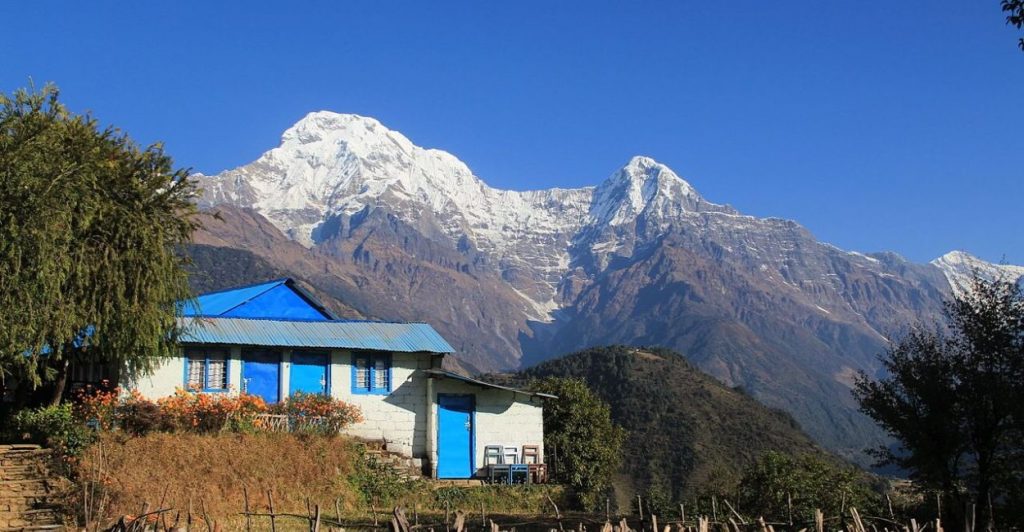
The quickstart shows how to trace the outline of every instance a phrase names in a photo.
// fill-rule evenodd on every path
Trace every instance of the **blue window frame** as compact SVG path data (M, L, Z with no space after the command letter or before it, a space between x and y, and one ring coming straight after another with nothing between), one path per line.
M391 355L387 353L362 353L353 355L351 370L352 394L370 394L385 395L391 392Z
M229 359L226 349L200 348L198 349L189 349L185 351L184 384L186 389L205 392L227 392L229 387Z

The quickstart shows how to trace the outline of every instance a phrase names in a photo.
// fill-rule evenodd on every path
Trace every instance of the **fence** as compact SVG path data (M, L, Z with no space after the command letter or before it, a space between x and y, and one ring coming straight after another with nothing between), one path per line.
M322 431L327 429L327 424L325 418L317 416L298 416L283 414L257 414L253 420L255 426L261 430L272 432L299 432Z

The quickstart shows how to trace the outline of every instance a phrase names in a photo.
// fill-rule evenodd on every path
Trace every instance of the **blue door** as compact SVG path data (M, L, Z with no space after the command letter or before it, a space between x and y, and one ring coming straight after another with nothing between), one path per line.
M321 353L297 353L292 353L289 383L289 396L299 392L309 394L328 394L328 355Z
M267 351L251 351L242 353L243 364L242 369L242 380L244 384L244 390L247 394L260 396L268 403L275 403L279 401L280 381L280 365L281 357L279 352Z
M438 478L468 478L473 476L474 434L473 420L474 400L473 395L458 395L438 394L438 461L437 474Z

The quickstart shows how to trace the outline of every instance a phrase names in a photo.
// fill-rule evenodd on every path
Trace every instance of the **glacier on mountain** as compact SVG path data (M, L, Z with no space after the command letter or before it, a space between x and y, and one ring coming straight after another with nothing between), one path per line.
M588 276L602 270L617 256L627 257L659 235L683 225L697 232L713 234L724 252L742 252L752 266L794 287L830 281L827 273L816 280L798 272L800 265L792 261L810 234L789 219L745 217L729 206L708 202L687 182L669 168L648 157L637 156L598 185L584 188L517 191L491 188L450 152L418 147L407 138L370 117L321 111L310 113L284 132L279 145L249 164L211 176L194 174L204 191L200 207L225 204L254 209L292 239L308 248L333 235L320 232L332 217L352 217L365 210L385 207L425 235L442 236L454 243L467 243L505 271L527 271L530 284L510 280L511 287L524 296L538 320L547 320L560 305L560 286L575 268L590 268ZM956 251L934 261L955 291L963 287L964 276L972 267L1024 276L1024 268L992 265ZM884 267L877 258L815 242L827 253L838 252L885 277Z

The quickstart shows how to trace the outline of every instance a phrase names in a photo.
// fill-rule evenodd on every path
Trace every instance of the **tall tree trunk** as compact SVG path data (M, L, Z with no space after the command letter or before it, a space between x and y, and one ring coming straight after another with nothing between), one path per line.
M69 361L65 358L57 362L56 366L57 375L54 381L54 385L53 394L48 405L53 406L58 405L62 400L66 386L68 374Z

